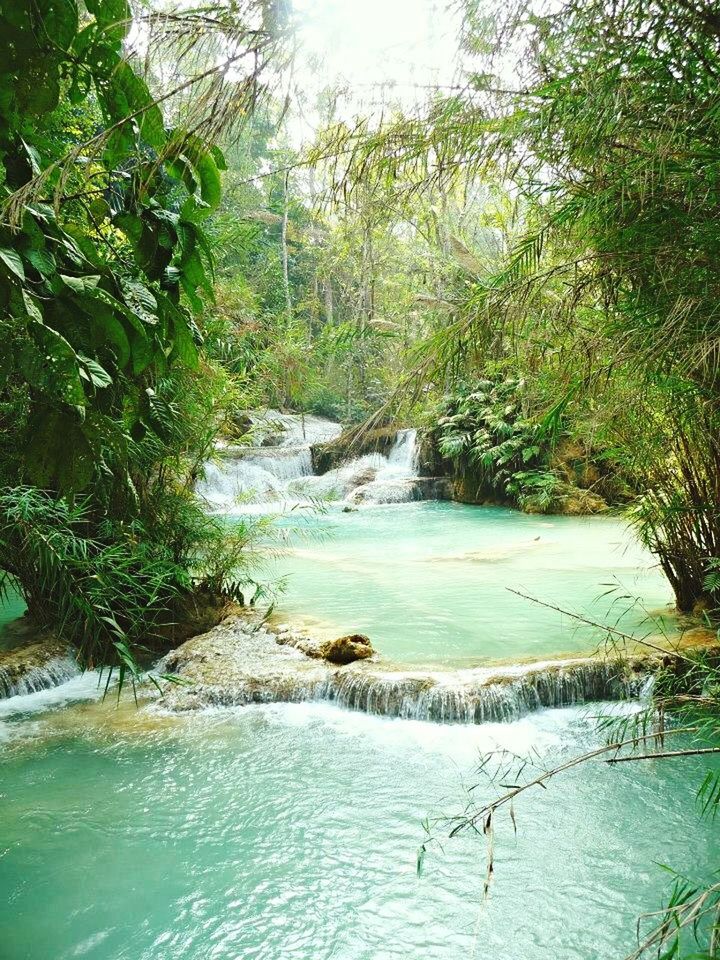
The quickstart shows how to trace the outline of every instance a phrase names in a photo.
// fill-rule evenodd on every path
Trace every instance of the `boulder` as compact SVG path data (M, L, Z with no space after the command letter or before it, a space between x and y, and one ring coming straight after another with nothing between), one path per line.
M342 465L342 464L371 453L377 453L388 455L395 443L398 430L397 426L387 426L364 430L356 427L346 430L337 439L324 443L312 444L311 451L313 468L315 473L322 475Z
M375 652L370 640L367 636L359 634L346 635L336 639L323 641L316 638L309 637L292 630L276 633L275 639L278 644L293 647L312 659L321 659L334 664L343 665L371 657Z
M319 654L322 658L332 663L342 665L369 658L375 653L370 640L367 636L359 634L353 634L322 643L318 649Z
M607 501L595 492L578 488L568 487L562 496L558 498L559 506L556 512L570 516L580 516L591 515L604 512L609 508Z

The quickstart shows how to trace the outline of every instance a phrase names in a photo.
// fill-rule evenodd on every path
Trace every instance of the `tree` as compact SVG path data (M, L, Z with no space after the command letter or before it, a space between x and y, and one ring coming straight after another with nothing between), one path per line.
M152 639L160 623L172 620L172 602L203 579L202 555L211 538L222 546L221 527L204 518L192 495L192 480L221 418L220 398L232 391L222 372L204 361L199 321L212 296L213 255L202 223L219 206L224 159L210 138L229 110L249 109L262 92L261 75L278 43L279 24L265 4L252 2L231 8L141 10L135 17L127 2L19 0L0 11L0 193L0 300L2 304L0 382L2 499L2 568L13 576L43 622L69 634L88 659L128 658L128 642ZM123 606L123 591L109 585L102 597L78 596L74 618L68 615L69 570L81 552L97 564L107 550L119 551L138 584L146 583L147 616L140 626L131 620L144 603ZM154 96L127 41L132 25L147 39L146 65L161 64L166 43L183 41L185 54L175 55L178 83ZM251 50L255 56L250 74L228 79L228 70ZM224 51L224 60L205 66L208 51ZM177 123L171 128L163 111L170 103ZM151 567L160 577L144 577Z

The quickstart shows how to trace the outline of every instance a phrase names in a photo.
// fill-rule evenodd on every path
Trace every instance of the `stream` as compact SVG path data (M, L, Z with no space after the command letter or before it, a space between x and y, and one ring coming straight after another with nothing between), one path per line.
M488 780L512 757L531 757L538 766L559 762L602 742L596 716L634 711L635 702L595 702L534 711L506 722L440 723L375 715L325 702L277 703L169 714L154 703L136 708L130 696L102 698L97 676L89 672L51 689L0 700L0 956L5 960L391 960L617 960L633 950L637 916L661 907L671 886L663 863L707 879L720 853L717 831L697 816L694 798L707 764L693 757L680 762L583 766L516 802L517 834L508 817L496 822L494 879L486 901L484 838L464 833L449 841L446 818L499 789ZM509 592L509 587L640 636L671 629L668 585L619 519L528 516L504 509L418 500L414 431L402 431L389 455L370 454L316 478L309 444L337 436L338 426L317 418L276 415L271 425L260 423L255 448L223 448L200 489L210 509L230 517L276 512L289 531L287 549L268 563L266 575L288 578L274 616L328 634L364 631L395 671L431 670L446 677L493 664L592 652L602 633ZM415 864L428 819L432 837L420 875Z

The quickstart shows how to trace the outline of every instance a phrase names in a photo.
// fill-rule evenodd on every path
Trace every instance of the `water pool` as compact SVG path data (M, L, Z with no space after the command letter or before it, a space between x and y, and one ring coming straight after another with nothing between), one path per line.
M23 630L22 617L26 610L26 605L18 593L9 586L0 605L0 651L11 649L27 641L27 632Z
M514 723L464 727L375 718L322 705L280 705L172 718L114 708L110 703L72 707L47 714L16 713L5 704L5 748L0 765L0 938L3 960L281 960L467 960L617 960L633 947L636 915L659 907L668 890L668 876L657 864L692 865L693 875L708 877L720 851L717 833L695 818L693 799L701 772L693 758L680 763L584 767L517 805L518 838L508 822L497 823L496 876L489 900L482 904L483 840L464 835L430 850L420 878L414 865L426 815L456 813L462 806L479 752L501 747L554 759L597 742L594 723L578 708L544 711Z
M373 507L355 512L332 511L303 521L288 553L271 570L287 576L287 589L278 604L278 617L314 616L328 633L366 632L380 652L399 663L470 666L500 659L519 659L593 650L602 633L516 596L509 587L640 636L659 631L658 623L648 623L648 611L664 620L673 594L650 554L641 548L623 521L604 517L531 516L500 507L474 507L444 502L422 502Z

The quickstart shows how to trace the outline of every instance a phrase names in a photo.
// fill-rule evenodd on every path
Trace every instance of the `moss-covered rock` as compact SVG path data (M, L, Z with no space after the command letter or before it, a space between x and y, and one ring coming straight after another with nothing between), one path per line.
M239 613L241 608L226 596L201 589L199 589L178 598L173 611L173 622L166 624L159 632L163 641L155 645L156 652L163 652L169 648L178 646L193 637L207 632L230 616Z
M420 477L453 477L454 467L452 461L441 454L439 447L437 431L429 430L420 430L418 434L418 466Z
M342 665L369 658L375 653L370 640L367 636L359 634L352 634L322 643L319 648L319 653L321 657L331 663Z
M618 504L628 502L636 494L620 466L605 452L595 449L592 445L575 438L565 437L559 441L553 452L550 462L550 467L568 487L589 491L609 504Z
M0 652L0 699L21 694L26 694L54 687L79 673L75 650L49 633L37 637L35 641L11 650Z
M385 426L364 431L357 428L346 430L335 440L326 443L316 444L311 447L312 463L315 474L324 474L353 459L372 453L379 453L387 456L394 445L398 432L396 426Z
M573 516L585 516L598 514L608 510L609 506L606 500L597 493L568 484L559 483L551 501L547 504L536 503L531 499L524 502L522 506L523 512L531 514L549 514Z

